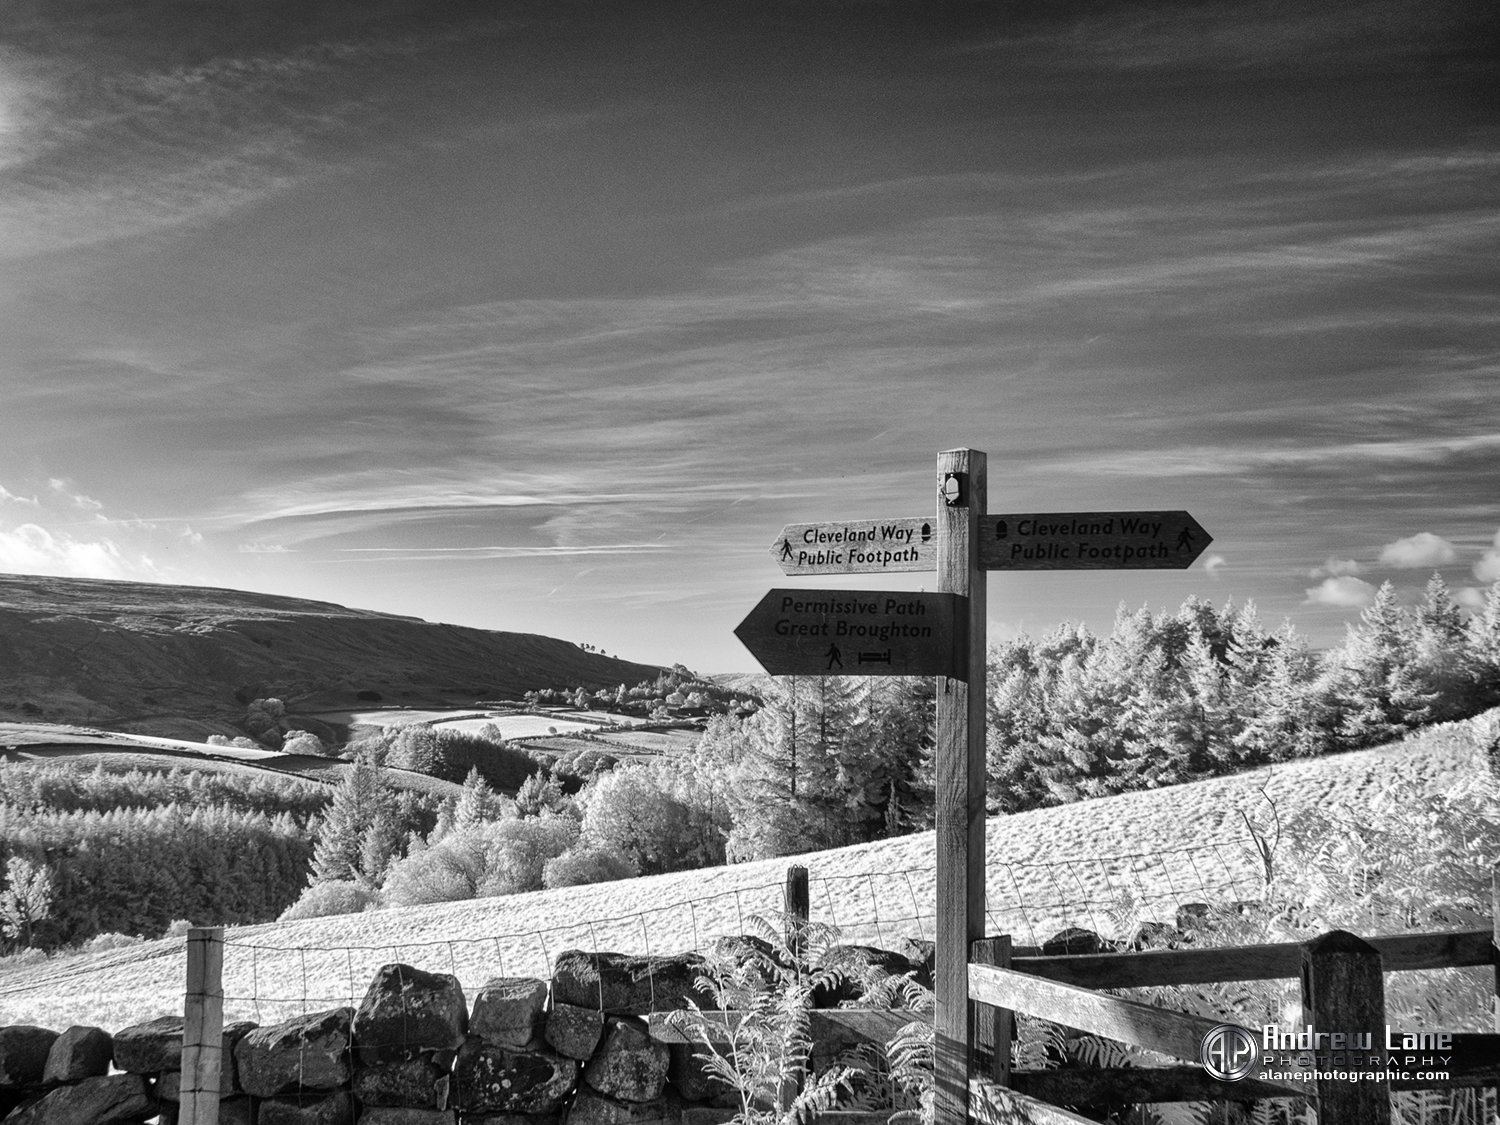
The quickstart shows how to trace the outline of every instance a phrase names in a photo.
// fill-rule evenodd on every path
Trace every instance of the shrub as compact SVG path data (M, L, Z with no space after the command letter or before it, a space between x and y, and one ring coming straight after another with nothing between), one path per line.
M141 936L133 936L115 932L98 933L82 945L84 952L98 952L127 947L143 943L145 939Z
M352 881L327 881L308 887L297 901L280 915L279 920L285 921L364 912L375 900L375 894L367 887Z
M605 849L584 846L572 848L557 857L547 861L543 868L543 887L548 888L575 886L636 877L639 873L638 868L627 858Z
M723 837L709 809L683 775L693 772L691 763L678 764L665 758L646 765L627 765L595 778L580 800L584 807L583 834L590 845L625 857L644 875L702 867L723 862Z
M283 741L281 749L284 753L323 756L328 752L323 741L311 732L299 730L288 734Z
M542 889L545 865L570 849L578 841L579 823L574 817L544 812L537 816L478 822L464 829L456 828L429 847L392 865L383 884L382 902L392 907L502 895Z

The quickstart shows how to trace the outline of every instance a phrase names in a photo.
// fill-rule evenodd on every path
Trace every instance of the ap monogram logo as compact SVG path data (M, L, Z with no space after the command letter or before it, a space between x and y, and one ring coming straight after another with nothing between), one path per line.
M1200 1062L1210 1076L1221 1081L1237 1081L1246 1077L1255 1069L1259 1045L1250 1031L1236 1025L1222 1024L1213 1028L1204 1036L1200 1049Z

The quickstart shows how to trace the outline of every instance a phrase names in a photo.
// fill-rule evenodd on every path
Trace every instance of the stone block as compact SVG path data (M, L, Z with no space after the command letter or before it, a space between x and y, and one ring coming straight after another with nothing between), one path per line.
M634 1017L610 1017L607 1022L603 1043L584 1067L584 1078L594 1090L613 1098L631 1102L646 1102L659 1097L666 1081L671 1053L665 1044L655 1042L649 1037L644 1020Z
M85 1078L102 1076L108 1073L113 1055L112 1037L102 1028L80 1025L74 1025L65 1030L53 1043L48 1054L42 1080L46 1084L75 1082Z
M384 965L375 976L353 1017L352 1030L360 1060L371 1065L413 1057L422 1050L456 1050L465 1040L468 1018L467 1004L459 981L454 975L429 973L401 963Z
M361 1111L358 1121L360 1125L456 1125L456 1115L453 1110L438 1110L407 1107L365 1106ZM476 1119L466 1118L466 1125Z
M536 1036L541 1027L548 993L547 982L532 978L501 978L490 979L481 988L475 998L469 1024L469 1032L480 1037L490 1046L520 1048L527 1046Z
M19 1087L39 1084L43 1078L51 1048L60 1036L56 1031L31 1025L14 1025L0 1028L0 1087Z
M591 1088L585 1083L580 1085L567 1117L566 1125L680 1125L684 1106L679 1098L668 1095L646 1102L629 1102L611 1098Z
M240 1088L257 1097L273 1097L298 1091L322 1091L348 1086L352 1076L349 1052L352 1008L343 1007L296 1018L248 1032L233 1048Z
M145 1077L138 1074L116 1074L107 1076L86 1078L75 1084L58 1087L30 1104L11 1113L5 1120L8 1125L128 1125L137 1125L158 1113L156 1102L149 1094Z
M544 1032L545 1041L561 1054L579 1060L589 1060L597 1048L604 1029L604 1013L597 1009L555 1002L546 1017Z
M433 1061L427 1055L412 1059L356 1068L353 1081L353 1090L362 1105L439 1110L445 1109L448 1103L450 1076L448 1068Z
M656 957L608 953L592 954L569 949L559 954L555 963L552 986L553 1002L605 1011L609 1014L642 1014L685 1008L690 997L701 1004L707 1004L711 998L709 993L698 988L697 979L703 967L703 959L699 954L690 953L669 957Z
M256 1125L355 1125L358 1119L358 1107L353 1095L347 1091L340 1090L320 1097L276 1098L260 1101L256 1109Z
M184 1022L182 1016L164 1016L119 1030L113 1036L114 1066L121 1071L139 1074L152 1074L180 1069Z
M547 1050L516 1050L488 1047L477 1037L471 1036L459 1051L455 1062L452 1083L452 1104L467 1115L472 1112L493 1113L548 1114L558 1110L577 1081L579 1066L578 1061Z
M684 1107L681 1116L681 1125L726 1125L738 1114L739 1106L737 1102L734 1106L702 1105Z
M564 1112L555 1112L550 1114L536 1115L513 1113L464 1113L461 1125L560 1125L564 1119Z

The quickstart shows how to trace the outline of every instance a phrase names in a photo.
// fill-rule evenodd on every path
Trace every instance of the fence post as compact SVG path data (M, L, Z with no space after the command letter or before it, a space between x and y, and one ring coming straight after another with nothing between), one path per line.
M1495 954L1495 995L1492 1001L1492 1016L1494 1030L1500 1034L1500 862L1492 868L1492 944ZM1500 1087L1495 1087L1490 1090L1496 1102L1497 1119L1500 1119Z
M223 991L222 987L223 927L194 927L188 930L183 1042L180 1083L180 1125L218 1125L221 1068L223 1063Z
M990 1078L999 1086L1009 1087L1011 1083L1011 1045L1014 1035L1014 1014L1010 1009L993 1006L975 1001L975 1046L987 1047L991 1052ZM971 959L974 963L1008 969L1011 965L1012 940L1009 934L998 937L982 939L974 943Z
M1374 947L1352 933L1335 930L1302 945L1301 996L1303 1021L1315 1032L1370 1033L1373 1037L1371 1054L1384 1046L1385 1011L1382 957ZM1386 1079L1364 1082L1321 1078L1316 1081L1319 1125L1391 1125L1390 1085ZM1335 1068L1320 1064L1323 1071Z
M957 449L938 454L937 479L941 487L934 520L938 545L937 590L968 599L956 625L960 675L936 676L936 726L933 752L935 811L934 1029L934 1118L936 1125L963 1125L969 1117L971 1030L968 968L971 943L984 937L985 875L986 572L979 565L980 519L987 510L987 456L979 450Z
M805 866L793 864L787 868L784 895L785 936L788 949L800 959L805 947L805 933L810 915L810 892L809 871Z

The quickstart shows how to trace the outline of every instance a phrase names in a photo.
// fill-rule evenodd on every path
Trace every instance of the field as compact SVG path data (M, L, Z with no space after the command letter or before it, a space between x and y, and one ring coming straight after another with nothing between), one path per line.
M689 753L695 748L701 736L701 731L685 729L673 729L661 731L610 731L600 735L596 743L611 751L627 747L635 752L654 755Z
M1223 778L991 819L987 827L988 929L1030 944L1074 924L1112 935L1128 924L1120 908L1128 894L1141 916L1171 921L1184 903L1254 899L1260 891L1260 865L1242 816L1264 823L1271 800L1286 822L1319 809L1336 825L1369 825L1392 787L1437 792L1488 781L1485 765L1465 724L1453 724L1389 746ZM377 966L394 960L458 975L468 996L494 975L546 975L557 953L567 948L663 953L700 947L715 935L742 932L749 915L779 910L787 858L521 895L230 929L225 956L226 1017L270 1020L358 1001ZM95 1023L110 1028L181 1010L183 943L179 938L0 969L0 1023ZM839 925L849 939L893 947L905 936L931 938L934 903L934 834L927 832L796 858L811 870L812 917ZM1500 854L1500 825L1488 837L1465 842L1489 863ZM1324 846L1331 840L1288 838L1280 845L1290 852Z
M180 740L68 727L0 722L0 759L7 761L68 761L115 771L178 769L253 777L266 774L293 775L301 779L336 785L351 766L346 761L314 755L291 754L260 748L211 745ZM399 788L445 797L458 794L458 785L412 771L391 769L389 773Z
M541 714L507 711L446 710L388 708L368 710L320 712L313 716L326 722L352 728L363 727L388 728L419 723L475 735L488 726L496 727L505 739L531 738L540 736L598 730L609 725L638 723L644 721L637 717L601 712L558 711Z

